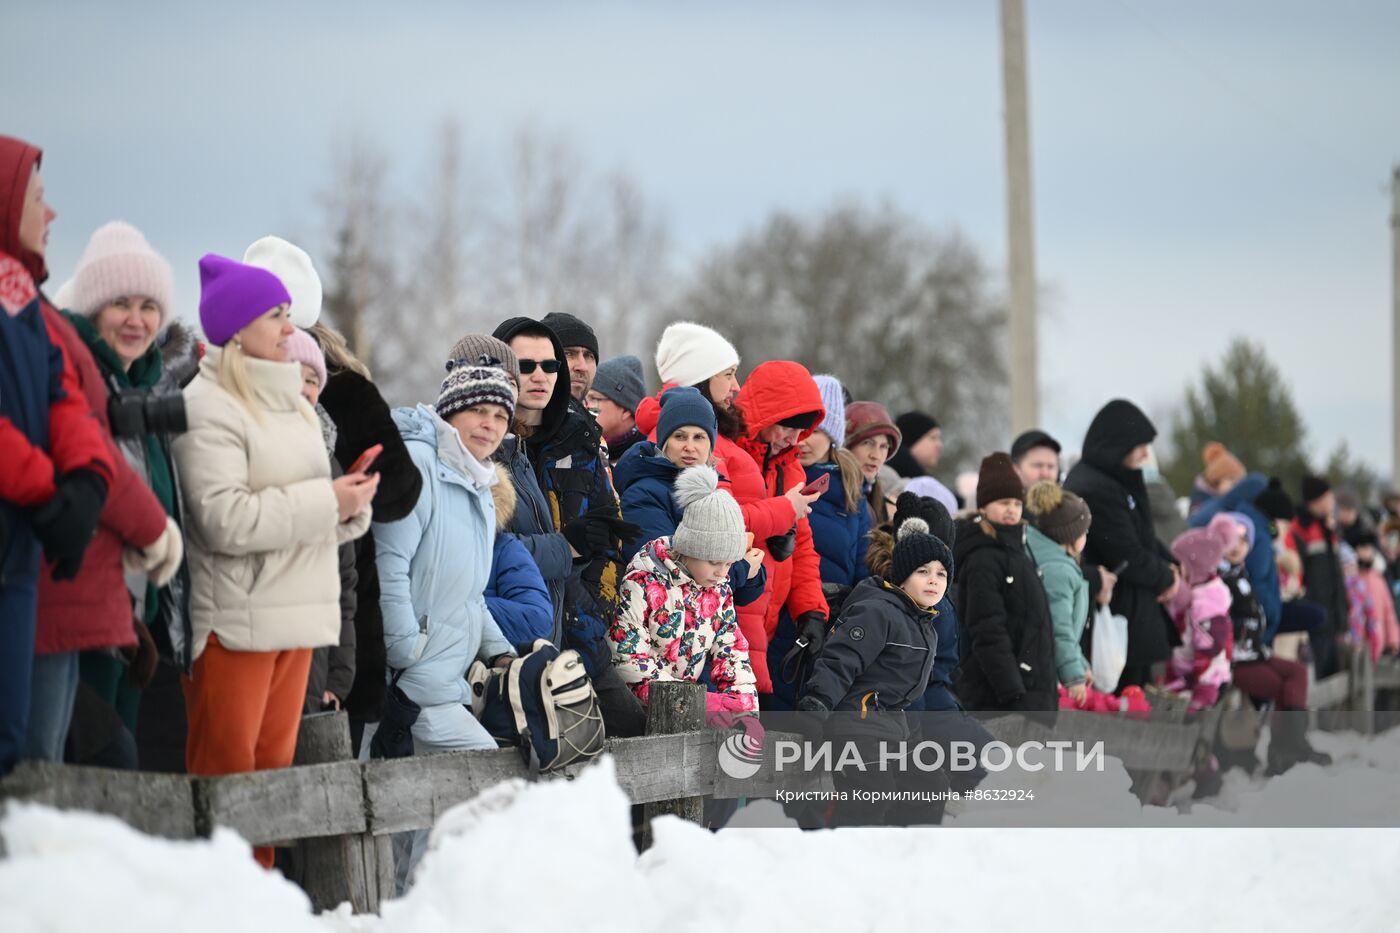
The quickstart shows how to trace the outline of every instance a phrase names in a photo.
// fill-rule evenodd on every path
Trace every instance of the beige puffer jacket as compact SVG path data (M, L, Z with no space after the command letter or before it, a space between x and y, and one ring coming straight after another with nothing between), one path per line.
M261 422L218 382L219 349L211 348L184 394L189 428L173 444L186 510L186 544L191 576L191 603L195 659L202 653L210 633L217 633L221 646L234 651L272 651L337 644L340 633L340 580L336 547L363 534L371 523L369 509L340 525L327 454L318 424L300 393L300 374L297 365L247 359L252 388L263 410Z

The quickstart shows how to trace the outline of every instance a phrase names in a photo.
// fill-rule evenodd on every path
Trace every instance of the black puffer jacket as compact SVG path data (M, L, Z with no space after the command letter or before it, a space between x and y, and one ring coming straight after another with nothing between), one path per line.
M1064 488L1081 496L1089 506L1093 517L1083 558L1084 566L1100 565L1111 570L1126 562L1114 591L1110 609L1128 620L1127 660L1120 686L1146 683L1151 664L1168 658L1175 630L1156 598L1173 583L1173 557L1156 535L1146 486L1141 470L1130 470L1122 466L1123 459L1137 446L1153 442L1157 432L1148 418L1133 403L1114 399L1097 414L1085 435L1083 459L1067 475Z
M806 694L831 711L903 710L923 694L935 658L937 639L933 625L934 611L921 609L901 590L872 575L859 582L851 592L806 684Z
M1054 711L1058 705L1057 679L1053 643L1053 626L1039 571L1025 547L1025 526L986 525L977 521L964 521L957 526L955 560L957 567L955 602L960 625L961 664L954 683L954 692L968 710L997 710Z
M330 371L320 402L336 426L335 459L343 466L350 466L360 454L375 444L385 445L373 468L381 475L380 484L372 503L375 522L393 522L411 514L422 488L422 477L412 460L383 397L372 382L351 370ZM373 533L367 532L354 542L356 575L355 644L355 681L344 704L351 717L377 723L381 714L386 687L385 646Z

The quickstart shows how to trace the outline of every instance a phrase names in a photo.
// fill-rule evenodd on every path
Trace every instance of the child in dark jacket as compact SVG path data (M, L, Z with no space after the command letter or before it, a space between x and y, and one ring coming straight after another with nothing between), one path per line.
M976 497L979 514L958 529L956 557L961 568L957 583L957 608L962 631L963 655L954 690L965 707L975 710L1055 711L1058 704L1053 628L1048 601L1036 567L1026 548L1026 528L1022 521L1025 488L1008 454L996 452L981 461Z
M865 766L838 770L834 777L838 791L875 791L877 799L854 799L836 807L835 825L857 825L937 823L941 817L942 804L934 801L895 804L878 798L880 792L920 789L947 789L949 780L942 771L927 773L913 767L888 769L870 764L892 743L917 740L903 711L922 696L934 662L937 638L932 625L952 572L953 558L946 545L930 534L924 520L912 516L901 523L894 548L879 575L866 578L853 589L815 664L798 705L799 710L816 713L837 712L825 725L825 735L834 742L851 742Z

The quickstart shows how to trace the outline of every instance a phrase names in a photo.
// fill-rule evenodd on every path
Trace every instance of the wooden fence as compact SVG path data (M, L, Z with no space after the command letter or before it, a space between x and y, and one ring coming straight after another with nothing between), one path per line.
M45 762L25 762L0 783L0 799L20 799L114 815L143 832L175 839L207 837L217 825L233 828L252 844L295 845L294 876L321 910L348 900L357 912L373 912L394 890L389 833L430 828L443 812L502 780L531 778L518 752L511 750L460 752L364 763L352 760L347 719L337 712L304 719L293 768L208 778L81 767ZM781 789L804 789L810 779L797 772L776 773L770 766L740 785L717 768L717 745L725 733L701 728L705 700L697 684L655 684L647 737L607 740L620 785L634 803L646 805L647 818L663 811L698 821L701 798L770 795ZM1183 706L1161 703L1148 721L1062 711L1053 729L1019 717L997 717L984 723L997 738L1012 745L1028 740L1103 739L1135 778L1135 790L1145 799L1189 775L1201 746L1212 741L1221 718L1218 709L1187 724ZM1350 669L1313 685L1310 706L1323 710L1345 707L1334 727L1371 728L1377 690L1400 690L1400 664L1373 668L1368 659L1357 658ZM770 733L768 743L783 737Z

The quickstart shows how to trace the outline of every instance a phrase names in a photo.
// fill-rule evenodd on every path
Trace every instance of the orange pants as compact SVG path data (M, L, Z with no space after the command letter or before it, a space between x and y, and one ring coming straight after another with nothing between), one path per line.
M231 651L222 647L212 633L204 650L193 666L192 677L183 679L188 719L186 766L191 775L215 776L291 766L307 687L312 652L310 648L267 652ZM266 868L273 867L273 847L254 847L255 858Z

